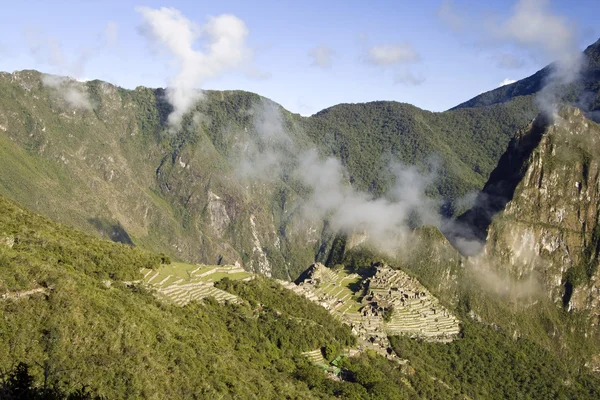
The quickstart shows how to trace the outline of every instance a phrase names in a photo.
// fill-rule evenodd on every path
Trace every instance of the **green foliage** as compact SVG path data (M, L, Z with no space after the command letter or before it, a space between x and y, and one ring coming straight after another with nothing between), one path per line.
M591 112L599 109L598 96L600 92L600 87L598 79L600 76L600 40L598 40L584 51L584 59L580 79L576 82L560 88L561 95L560 96L561 100L572 103L580 103L579 106L587 108ZM489 91L477 96L470 100L455 107L455 109L477 107L482 107L507 102L519 97L531 97L540 91L545 85L549 77L552 73L554 66L551 64L527 78L526 78L509 85L505 85L499 88ZM590 97L596 101L583 100Z
M384 322L390 322L393 314L394 309L393 304L392 306L386 307L383 311L383 318Z
M67 393L59 388L55 387L36 387L34 384L34 377L30 374L28 365L24 363L18 363L13 369L3 376L0 376L0 398L7 400L56 400L62 399L73 400L83 400L102 399L98 396L94 396L84 387L77 389L70 393Z
M277 342L279 347L283 349L294 349L302 351L307 351L329 346L337 353L337 349L353 346L356 342L356 338L351 334L349 327L334 320L326 310L305 298L296 295L269 279L258 277L249 282L235 281L225 278L215 284L216 287L237 295L247 300L252 305L261 309L261 327L270 339ZM287 321L282 326L278 321L282 319ZM276 316L273 320L266 318L267 315Z
M22 209L14 203L0 196L0 234L15 241L12 247L0 247L0 263L6 267L0 271L0 290L13 290L25 288L33 282L49 285L59 276L61 271L78 271L101 279L130 280L136 278L141 268L153 268L160 263L160 257L140 249L121 244L115 244L78 232L40 216Z
M328 344L322 348L323 357L329 362L333 361L338 354L338 350L337 346L330 344Z
M407 375L410 383L422 397L430 399L449 399L465 397L483 399L514 399L518 398L541 399L555 398L560 399L576 398L581 399L594 399L600 397L600 379L556 357L552 353L526 338L513 339L502 330L466 321L463 324L463 337L449 344L421 342L414 341L404 337L391 337L392 349L402 358L407 358L417 373Z
M428 112L407 104L383 101L361 104L341 104L322 111L302 123L309 135L321 150L340 159L350 174L350 181L356 187L379 196L385 195L394 183L394 177L389 163L399 162L405 165L415 165L424 171L430 171L438 176L431 195L452 200L456 200L471 190L481 187L492 170L514 132L535 117L536 111L531 98L519 98L508 104L465 110L456 110L439 113Z

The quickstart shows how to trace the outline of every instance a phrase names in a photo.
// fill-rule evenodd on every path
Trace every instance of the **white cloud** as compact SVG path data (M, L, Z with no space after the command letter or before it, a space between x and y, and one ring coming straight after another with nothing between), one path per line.
M139 32L171 54L173 63L177 69L177 74L171 78L167 92L168 99L174 109L169 117L169 121L172 125L176 125L180 122L183 115L201 95L199 88L205 81L218 76L227 71L241 68L249 63L253 55L246 43L248 29L244 21L233 15L225 14L210 18L205 25L199 26L188 19L178 10L174 8L167 8L153 9L139 6L136 10L142 15L144 22ZM196 50L196 43L199 39L202 43L202 50Z
M420 61L420 56L414 49L412 46L406 43L400 44L386 44L373 46L368 50L366 58L369 63L380 66L388 66L392 65L412 63Z
M42 77L42 81L43 85L50 88L67 103L70 107L91 110L92 106L85 87L81 87L81 82L77 82L76 80L64 77L44 74Z
M509 18L499 24L493 22L489 26L489 30L496 38L510 41L519 46L530 49L541 49L553 59L561 58L567 50L577 48L575 34L573 28L566 18L551 13L548 0L518 0L513 9L513 12Z
M516 80L508 78L506 78L497 86L500 87L511 84L515 82L516 82Z
M411 231L407 223L411 217L418 216L422 223L440 226L442 220L436 211L440 203L427 197L424 192L435 182L436 173L422 174L414 167L404 166L396 164L390 166L390 171L394 174L395 184L389 195L383 198L375 198L367 193L356 190L348 181L348 173L338 159L332 157L322 158L316 148L306 147L294 141L284 123L284 118L279 107L270 102L265 101L256 105L252 113L254 117L254 128L241 147L242 152L238 158L240 162L237 172L245 179L262 181L279 179L284 173L301 182L311 192L298 200L297 209L301 211L298 215L309 221L321 221L326 218L334 230L348 233L361 232L367 236L367 241L381 250L393 252L401 248Z
M408 70L397 72L394 79L395 83L399 83L409 85L416 86L421 84L425 82L425 78L421 75L416 75L412 73L412 72Z
M463 30L465 23L464 19L456 10L453 3L448 0L444 0L441 5L436 14L450 29L456 32L459 32Z
M537 96L537 100L542 110L551 115L554 111L556 103L560 101L562 91L561 86L565 84L570 84L579 78L583 62L582 55L577 45L576 35L574 26L565 17L553 14L549 7L549 0L519 0L515 5L509 18L499 23L495 22L488 24L489 32L495 39L505 43L509 43L529 51L532 56L539 59L540 54L544 61L555 61L543 88Z
M321 45L310 50L308 55L312 60L311 65L325 69L327 69L331 67L333 56L335 55L335 51L329 47L325 45Z

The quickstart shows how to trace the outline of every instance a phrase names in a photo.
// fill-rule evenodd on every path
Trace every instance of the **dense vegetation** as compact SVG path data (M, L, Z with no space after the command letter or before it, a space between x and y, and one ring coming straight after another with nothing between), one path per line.
M294 143L294 149L316 148L323 156L334 156L341 160L353 185L376 196L385 195L395 182L389 166L396 162L432 171L437 177L429 195L451 201L482 186L512 133L535 115L530 98L518 99L509 104L441 113L433 113L395 102L377 102L361 105L338 105L307 118L291 113L255 94L241 91L209 92L184 118L181 129L174 131L165 125L170 108L161 89L124 90L99 81L67 83L90 94L94 110L71 110L54 90L42 85L40 74L34 71L0 75L0 124L7 129L0 137L0 192L38 212L84 231L167 254L174 258L195 262L213 263L220 258L227 262L257 263L249 219L253 214L261 244L273 266L273 275L282 278L296 278L319 250L307 237L292 210L306 190L291 178L285 168L274 182L252 184L238 174L249 141L264 147L257 132L263 129L284 129ZM229 217L229 224L217 232L213 226L209 192L218 195ZM285 162L297 157L282 146Z
M501 329L467 321L463 323L461 339L448 344L420 342L401 337L391 337L393 350L400 356L408 359L413 370L407 377L420 396L430 399L450 399L467 397L481 399L514 399L521 398L536 399L592 399L600 397L600 381L599 377L568 363L526 338L513 338Z
M309 393L306 384L294 378L297 367L306 363L299 353L331 344L340 349L353 345L354 337L320 307L273 284L259 280L237 288L247 294L250 302L243 305L219 305L214 300L181 308L160 304L142 287L124 284L119 280L137 278L140 266L155 267L161 258L131 247L100 240L77 232L22 209L4 198L0 198L0 230L3 240L0 246L0 278L2 294L10 296L0 300L0 370L8 374L15 365L21 362L27 365L37 387L42 384L45 374L48 388L69 393L84 385L92 394L113 398L157 397L168 398L212 397L220 395L248 398L278 398ZM14 293L43 287L42 292L16 297Z
M321 111L306 121L307 131L317 144L342 160L350 175L350 181L358 188L381 196L395 183L389 166L395 162L407 165L418 165L423 171L431 172L436 176L434 189L430 195L454 201L466 193L482 186L504 150L511 136L537 114L532 98L519 98L509 104L440 113L428 112L407 104L392 102L377 102L362 104L343 104Z

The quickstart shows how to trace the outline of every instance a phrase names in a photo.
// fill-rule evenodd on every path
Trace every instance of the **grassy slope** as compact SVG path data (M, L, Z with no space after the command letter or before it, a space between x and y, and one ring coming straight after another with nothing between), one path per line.
M363 399L410 398L454 398L460 393L487 398L510 398L513 393L526 393L532 398L545 398L546 394L576 389L580 399L598 389L597 381L584 373L577 374L577 366L558 362L553 354L531 341L513 341L506 336L472 323L464 338L451 345L433 345L398 339L393 341L396 352L411 360L410 368L401 368L379 356L368 354L345 360L343 366L347 382L337 382L327 379L324 373L299 354L323 346L340 349L353 345L354 340L347 327L343 327L324 309L262 277L248 282L226 280L218 286L246 300L242 305L220 305L210 299L181 308L161 303L141 286L126 287L120 280L139 279L141 267L156 267L159 257L138 249L97 239L25 210L0 196L0 290L2 294L42 287L45 293L0 300L0 368L5 373L18 362L26 362L40 386L44 369L48 372L49 384L70 392L85 384L91 393L113 398L311 398L333 397ZM505 367L506 360L517 360L519 368L532 372L520 386L514 384L513 369ZM523 392L527 386L545 388L538 392ZM493 374L493 382L482 383L489 374ZM578 385L569 388L565 385L575 379ZM461 363L457 369L456 359L461 357ZM502 356L489 358L488 353Z
M0 236L14 238L14 246L0 245L0 292L9 293L40 287L46 288L46 292L18 298L0 300L0 369L5 372L18 361L27 362L40 383L43 367L49 372L50 383L59 385L70 391L82 384L90 387L92 392L112 398L179 398L224 396L249 398L320 397L319 393L309 394L306 383L296 379L293 374L297 367L309 368L302 359L294 361L300 353L329 344L342 348L354 343L349 331L331 318L325 310L268 281L259 280L246 284L254 299L269 298L270 308L228 305L222 306L210 301L181 308L161 304L142 287L125 287L119 280L140 278L140 268L156 266L160 258L144 251L105 241L80 233L23 209L0 196ZM295 322L300 317L312 319L315 323L307 325ZM109 288L103 281L107 279L114 280ZM285 305L282 313L277 310L279 304Z

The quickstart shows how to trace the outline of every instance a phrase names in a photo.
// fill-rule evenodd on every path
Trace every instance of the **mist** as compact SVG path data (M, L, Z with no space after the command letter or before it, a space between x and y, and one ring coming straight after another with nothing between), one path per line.
M94 55L116 45L118 40L118 25L111 20L99 35L97 41L80 48L73 58L68 58L63 52L61 41L54 37L50 37L35 29L29 29L25 32L28 42L30 54L40 63L48 65L54 73L68 76L68 77L46 74L42 74L42 85L51 89L54 96L64 101L70 108L90 110L94 107L89 98L86 87L77 83L85 81L85 68Z
M577 44L577 32L574 24L566 18L553 13L547 0L519 0L515 4L509 17L502 22L490 22L489 29L493 37L503 43L508 43L518 48L528 51L533 58L542 61L553 61L544 80L542 90L538 93L536 100L541 111L548 116L554 116L558 105L561 101L561 95L565 86L576 82L579 78L583 66L584 58Z
M51 75L44 74L42 77L42 84L47 87L51 88L55 96L62 98L66 102L69 107L74 108L88 110L92 110L92 104L90 100L85 86L72 79Z
M271 102L263 101L252 109L254 132L242 146L242 153L236 170L241 178L250 181L273 181L279 179L293 179L307 189L309 194L299 201L298 211L304 220L315 222L327 221L334 230L348 234L359 233L366 236L366 242L381 251L393 255L405 244L411 233L411 221L418 221L423 224L441 226L441 218L438 212L440 202L426 196L425 192L436 180L435 166L430 173L420 172L416 167L403 165L399 163L390 163L389 168L394 177L394 184L385 197L376 198L369 194L356 189L349 183L349 174L338 159L320 155L316 148L295 143L284 125L284 119L278 106Z
M166 53L170 58L170 65L178 71L169 81L166 92L169 103L174 107L167 120L172 127L179 128L183 116L202 95L200 88L208 79L215 78L226 72L238 69L248 63L251 57L251 51L247 45L248 28L242 20L233 15L225 14L209 18L205 24L200 26L186 18L179 10L172 8L153 9L139 6L136 10L142 16L143 21L138 30L160 52ZM197 42L201 42L201 50L196 49Z

